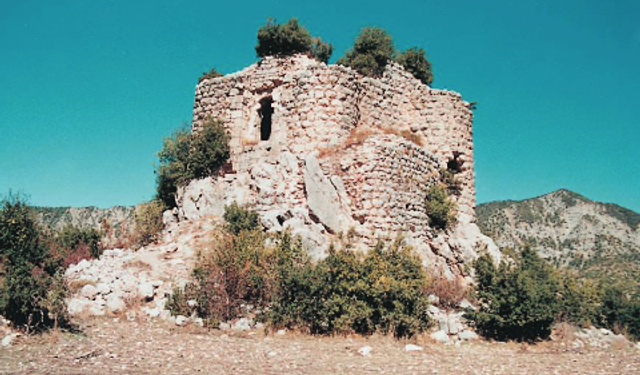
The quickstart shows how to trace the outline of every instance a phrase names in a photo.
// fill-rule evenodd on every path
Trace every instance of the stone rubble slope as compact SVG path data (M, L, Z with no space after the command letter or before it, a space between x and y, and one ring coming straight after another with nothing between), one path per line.
M183 287L188 281L196 260L197 250L206 244L215 226L215 218L203 218L202 220L170 226L163 233L163 238L156 244L148 245L137 250L127 249L115 249L105 250L99 259L84 260L66 270L65 277L70 287L79 286L78 290L67 300L68 311L72 316L116 314L127 312L134 314L138 312L154 317L171 318L169 313L164 307L174 287Z

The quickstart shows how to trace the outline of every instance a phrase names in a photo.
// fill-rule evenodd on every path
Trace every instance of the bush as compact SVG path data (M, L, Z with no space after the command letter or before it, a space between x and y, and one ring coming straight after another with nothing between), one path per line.
M173 133L172 136L164 139L162 150L158 153L159 163L156 172L157 178L156 182L157 190L156 198L163 202L167 208L176 207L175 194L179 186L184 186L194 179L215 175L227 161L230 156L229 137L221 121L209 118L205 121L201 129L194 133L190 133L189 129L183 128Z
M389 61L394 59L396 51L391 37L382 28L367 28L362 29L353 46L337 63L352 68L365 76L380 77Z
M449 280L445 277L441 275L435 275L430 278L429 286L425 290L425 295L434 295L438 297L438 301L434 304L441 308L448 311L457 309L462 301L466 298L470 297L469 294L470 290L463 285L459 280Z
M63 300L66 292L59 270L61 262L51 256L49 249L44 245L41 230L31 216L31 211L21 198L9 195L2 203L0 211L0 268L4 273L4 280L0 280L0 313L18 327L26 328L28 330L55 327L60 323L66 323Z
M284 24L278 24L273 20L269 19L266 25L259 28L257 37L258 43L255 48L258 57L275 56L289 56L300 53L306 54L322 62L327 63L333 51L333 47L319 38L312 37L308 30L299 24L297 18L293 18Z
M327 64L333 52L333 46L321 40L321 38L315 38L314 43L311 50L311 55L317 60L326 64Z
M466 314L474 323L479 333L487 337L502 340L533 341L546 338L550 335L551 327L559 310L557 295L559 291L559 285L552 268L530 248L525 248L512 266L503 262L497 269L489 256L485 254L474 263L477 279L476 297L479 304L479 310Z
M57 236L57 240L59 244L64 250L66 254L68 254L76 251L76 249L84 245L90 258L98 258L102 252L101 239L100 233L95 228L78 228L71 225L67 225L63 229Z
M400 54L398 57L397 62L405 68L405 70L412 74L412 75L423 83L430 86L433 81L433 76L431 70L431 64L427 61L424 50L420 48L413 47Z
M137 206L134 214L134 220L135 230L134 235L136 245L144 246L157 240L158 234L163 230L163 212L165 208L164 204L158 200L154 200L149 202L140 204Z
M217 78L223 76L214 68L213 68L208 72L203 72L202 76L199 78L198 83L199 83L206 79L212 79Z
M229 232L221 233L213 248L207 253L202 255L193 271L193 281L186 286L184 290L175 290L169 301L169 308L174 315L190 315L193 311L206 322L208 326L214 327L221 321L226 321L239 317L243 314L242 305L251 304L255 306L265 306L270 302L273 291L276 286L274 265L271 248L265 245L265 235L259 231L241 231L237 236ZM193 308L188 305L188 300L194 300L198 303Z
M418 258L399 240L386 250L381 243L364 256L348 248L338 251L332 246L329 251L329 256L315 265L307 263L281 276L281 286L268 318L270 324L275 327L285 327L306 329L315 334L348 333L371 334L375 332L392 333L397 337L411 336L425 330L430 323L427 313L428 303L422 289L426 286L426 275Z
M562 272L560 275L560 292L558 297L559 309L558 320L573 323L582 327L588 327L592 325L598 325L600 321L600 310L602 299L602 291L600 285L588 279L581 280L577 275L569 272Z
M450 200L446 187L440 184L435 184L428 189L426 194L425 203L426 212L428 216L430 226L434 228L442 230L450 227L454 225L456 221L456 214L455 203Z
M257 212L243 207L234 202L230 205L225 207L225 212L222 218L226 221L228 230L232 233L236 235L240 234L241 231L249 231L254 229L258 229L259 223L259 216Z

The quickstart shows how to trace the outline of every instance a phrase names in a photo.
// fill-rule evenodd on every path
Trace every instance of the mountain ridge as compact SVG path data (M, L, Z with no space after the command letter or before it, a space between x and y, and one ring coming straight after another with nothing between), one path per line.
M483 233L492 238L500 248L512 248L517 250L528 244L536 249L538 253L559 267L575 269L585 276L604 277L640 284L640 214L617 204L594 201L578 193L565 189L560 189L550 193L522 200L511 200L490 202L481 204L476 208L478 225Z

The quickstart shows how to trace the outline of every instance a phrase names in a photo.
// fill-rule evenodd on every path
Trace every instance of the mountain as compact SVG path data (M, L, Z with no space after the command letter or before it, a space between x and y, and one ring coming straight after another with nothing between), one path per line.
M120 206L116 206L104 209L91 206L89 207L33 207L37 221L41 223L44 227L57 231L69 224L81 228L87 228L102 229L102 222L106 219L113 228L118 228L123 224L127 227L133 220L133 216L135 207Z
M481 204L476 208L478 225L483 233L491 237L502 248L520 248L526 243L531 244L539 253L557 266L576 269L586 276L607 276L608 278L640 284L640 214L617 205L592 201L572 191L562 189L545 195L520 201L500 201Z

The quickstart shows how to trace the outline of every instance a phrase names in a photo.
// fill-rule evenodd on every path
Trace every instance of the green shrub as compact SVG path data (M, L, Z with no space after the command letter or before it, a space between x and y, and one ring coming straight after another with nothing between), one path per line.
M349 333L371 334L375 332L392 333L398 337L407 337L423 331L431 324L427 315L428 302L423 292L427 278L419 260L401 241L397 241L386 250L380 243L365 256L348 248L338 251L332 246L329 251L329 256L315 265L307 263L282 276L279 292L268 317L269 322L272 326L305 329L314 334Z
M318 37L314 38L305 27L301 26L296 18L292 18L286 24L279 24L269 18L266 25L260 27L257 35L258 43L255 48L258 57L275 56L289 56L300 53L306 54L322 62L327 63L333 51L333 47L329 44L323 41Z
M449 195L447 191L447 187L440 184L435 184L428 189L426 193L425 204L426 212L428 216L430 226L437 229L445 229L454 225L456 221L456 214L455 203L450 200Z
M617 333L622 333L627 334L632 340L640 340L640 299L638 296L632 297L625 293L623 287L613 284L606 284L602 291L600 308L598 312L599 316L599 320L596 325L608 328Z
M502 340L533 341L546 338L550 335L551 327L559 310L557 295L559 291L559 285L552 268L530 248L525 248L516 260L514 265L510 265L505 262L496 268L489 256L485 254L475 262L475 267L477 283L476 297L479 303L479 311L469 312L468 316L474 323L479 333L487 337Z
M266 25L260 27L257 35L258 43L255 48L258 57L273 56L289 56L298 53L306 53L310 51L313 43L313 39L307 29L299 24L297 18L293 18L284 24L278 24L273 20L269 19Z
M421 48L413 47L400 54L398 57L397 62L405 68L405 70L412 74L412 75L423 83L430 86L433 81L433 76L431 70L431 65L426 58L424 50Z
M259 216L257 212L252 210L247 209L237 204L237 202L233 202L230 206L225 206L225 212L222 218L227 222L227 227L233 234L237 235L242 231L249 231L254 229L258 229L259 223Z
M560 292L558 297L559 309L558 320L573 323L582 327L588 327L592 325L598 325L600 320L600 313L602 298L602 293L601 286L589 279L580 279L576 274L568 272L562 272L560 275Z
M90 258L98 258L102 252L100 232L93 228L78 228L70 224L65 226L61 232L57 236L57 240L60 246L68 252L73 252L80 246L85 245L88 249Z
M155 241L163 228L163 212L165 208L164 204L158 200L154 200L149 202L140 204L136 207L134 215L134 222L135 228L134 232L135 244L143 246Z
M333 46L324 41L320 38L315 38L312 47L311 51L311 55L317 60L326 64L327 64L333 52Z
M242 305L249 304L256 306L266 306L270 301L276 287L275 263L273 259L273 249L265 245L265 236L262 232L255 230L241 231L238 235L228 232L220 233L212 248L200 258L193 272L193 281L186 286L184 290L176 290L170 299L168 307L174 315L179 314L188 315L194 312L210 326L215 326L218 322L230 320L241 316L243 312ZM187 300L195 300L198 304L193 308L188 306Z
M220 77L222 77L222 73L221 75L215 68L213 68L208 72L203 72L202 76L200 77L198 81L199 83L206 79L212 79Z
M389 61L394 59L396 53L392 38L382 28L371 28L367 27L362 30L356 39L352 48L343 57L338 60L338 64L350 67L362 74L366 76L380 77Z
M3 201L0 211L0 267L4 274L4 280L0 279L0 313L18 327L26 328L27 330L54 327L58 324L66 322L63 305L63 299L66 292L59 273L61 262L53 257L48 248L44 245L41 230L31 216L31 211L21 198L11 195Z
M459 195L462 191L463 187L461 181L457 177L457 173L449 169L441 169L440 174L443 184L445 185L447 190L450 195Z
M180 129L164 140L162 150L158 153L159 163L156 172L157 178L156 183L157 193L156 198L160 200L169 208L176 207L175 196L178 187L188 184L191 180L215 175L230 157L229 137L222 122L209 118L204 122L202 128L193 134L186 128Z

